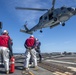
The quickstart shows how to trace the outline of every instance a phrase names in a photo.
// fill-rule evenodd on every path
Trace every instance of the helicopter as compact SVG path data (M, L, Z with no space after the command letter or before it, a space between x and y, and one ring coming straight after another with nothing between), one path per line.
M25 29L20 29L20 31L25 33L32 34L34 34L32 33L40 29L41 34L43 32L42 29L43 28L49 27L52 28L59 25L60 24L62 24L62 26L65 26L65 22L71 18L72 16L76 15L76 8L72 7L67 7L63 6L59 8L55 8L54 9L56 0L52 0L52 7L50 9L46 9L34 8L28 8L20 7L16 7L16 9L21 10L29 10L42 11L47 11L47 12L40 16L39 21L35 26L30 29L29 30L26 24L24 26Z

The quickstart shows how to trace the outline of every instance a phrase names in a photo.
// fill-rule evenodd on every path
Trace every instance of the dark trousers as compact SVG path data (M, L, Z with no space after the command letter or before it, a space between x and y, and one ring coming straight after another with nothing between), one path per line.
M42 60L42 57L40 49L35 50L37 51L39 58L39 62L43 61Z

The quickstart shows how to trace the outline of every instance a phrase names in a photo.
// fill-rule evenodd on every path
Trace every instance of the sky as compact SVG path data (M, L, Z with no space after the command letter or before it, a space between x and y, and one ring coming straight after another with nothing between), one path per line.
M25 33L20 32L20 29L24 27L23 26L27 20L28 27L29 29L36 25L38 23L39 19L39 17L45 13L45 11L34 11L20 10L16 10L15 7L27 7L31 8L29 7L36 8L45 8L50 9L52 6L52 0L0 0L0 20L2 23L3 27L2 31L6 29L7 31L8 29L9 34L13 41L13 52L16 53L24 53L26 51L24 47L24 43L27 38L29 38L30 35ZM74 16L69 19L69 20L64 23L67 24L63 27L62 25L59 25L51 29L49 27L42 29L43 31L43 33L40 33L38 29L33 35L40 40L41 44L41 52L43 53L47 52L45 53L56 52L65 52L63 51L72 52L76 52L76 16ZM62 6L72 7L76 7L76 0L56 0L55 7L56 8L60 8Z

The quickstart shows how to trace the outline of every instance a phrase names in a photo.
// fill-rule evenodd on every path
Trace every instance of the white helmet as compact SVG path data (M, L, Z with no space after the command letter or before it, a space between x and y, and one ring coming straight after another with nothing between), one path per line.
M37 37L36 40L38 40Z
M9 34L7 30L5 30L4 29L3 34L7 33L5 34Z
M32 35L30 35L30 37L35 37Z

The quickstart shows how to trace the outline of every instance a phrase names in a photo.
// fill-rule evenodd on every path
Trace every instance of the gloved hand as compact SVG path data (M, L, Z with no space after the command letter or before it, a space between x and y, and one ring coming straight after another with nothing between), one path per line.
M33 48L29 47L27 48L30 50Z

